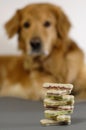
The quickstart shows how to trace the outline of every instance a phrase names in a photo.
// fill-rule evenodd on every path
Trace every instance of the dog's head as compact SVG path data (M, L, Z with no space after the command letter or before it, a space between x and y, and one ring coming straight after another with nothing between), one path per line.
M49 55L52 49L57 43L58 46L58 41L64 40L67 38L70 27L70 23L68 19L61 9L59 7L49 4L32 4L22 9L17 11L15 15L6 23L5 27L10 38L14 36L17 32L18 33L19 39L19 48L23 50L25 53L33 55L39 55L43 54L45 55Z

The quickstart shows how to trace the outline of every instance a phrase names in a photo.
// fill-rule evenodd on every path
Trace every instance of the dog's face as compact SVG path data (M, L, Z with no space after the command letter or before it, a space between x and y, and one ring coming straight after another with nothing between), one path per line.
M42 54L47 55L50 53L52 46L53 41L56 40L57 36L55 29L56 22L54 17L53 14L48 11L48 9L41 8L39 5L38 7L34 7L30 9L29 10L29 6L27 10L25 8L25 11L22 11L22 16L20 28L20 38L22 38L24 42L25 47L24 47L27 53L33 55L38 55ZM20 43L21 45L21 42Z
M60 8L50 4L33 4L35 5L30 5L26 7L21 10L17 11L15 15L11 20L7 22L5 26L7 31L9 35L9 37L13 37L14 35L14 34L18 33L19 37L19 48L21 49L27 54L38 56L39 55L45 55L45 56L49 55L52 50L52 48L56 45L58 45L59 40L64 40L67 36L70 26L70 24L67 18L63 12L62 12Z

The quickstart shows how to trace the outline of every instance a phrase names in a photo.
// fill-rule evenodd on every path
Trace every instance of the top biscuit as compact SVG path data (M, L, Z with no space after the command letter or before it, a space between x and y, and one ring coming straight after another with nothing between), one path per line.
M49 89L58 89L65 90L63 89L72 90L73 89L73 85L71 84L67 84L55 83L44 83L43 86L44 88Z

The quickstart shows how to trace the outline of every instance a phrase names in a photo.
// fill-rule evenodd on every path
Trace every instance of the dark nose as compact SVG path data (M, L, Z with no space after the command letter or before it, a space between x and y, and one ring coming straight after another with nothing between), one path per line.
M36 37L32 38L32 39L30 43L31 46L33 51L39 51L41 48L41 39L39 37Z

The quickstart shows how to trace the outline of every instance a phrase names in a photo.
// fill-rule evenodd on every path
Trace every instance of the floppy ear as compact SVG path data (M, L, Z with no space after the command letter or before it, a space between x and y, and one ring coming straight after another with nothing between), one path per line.
M67 37L69 30L71 26L70 22L69 21L69 20L65 14L59 7L53 6L53 8L52 8L54 12L54 14L56 18L56 28L58 36L58 38L63 39Z
M15 12L17 13L5 24L5 28L10 39L12 37L18 32L19 28L19 22L20 18L19 17L19 13L20 11L19 10Z

